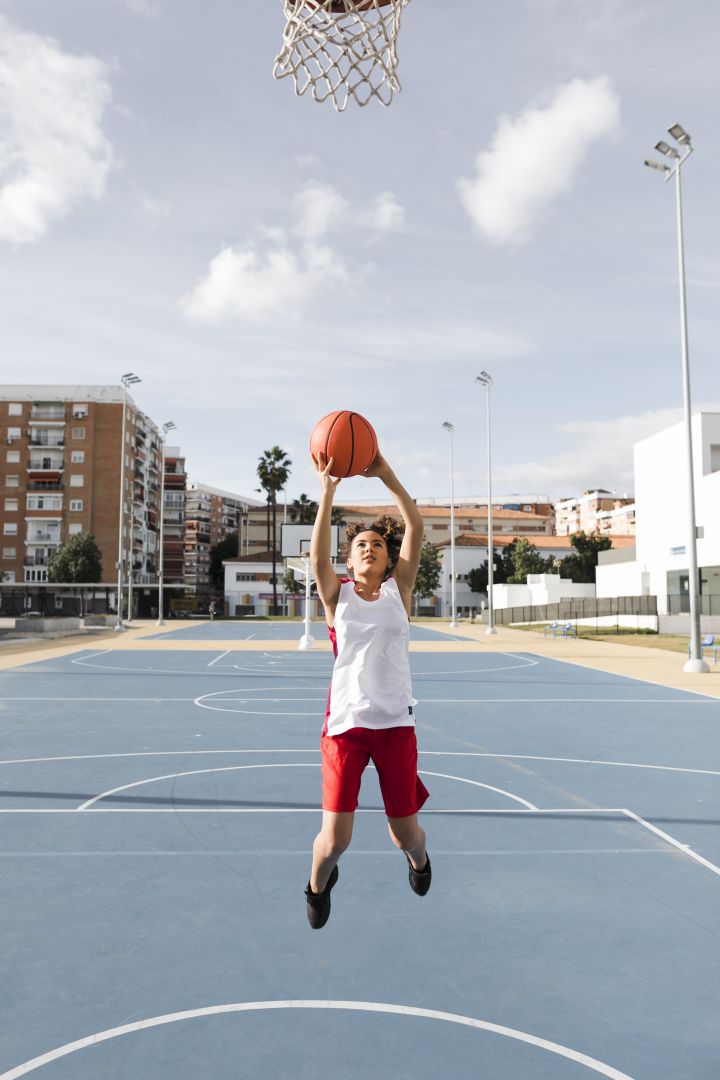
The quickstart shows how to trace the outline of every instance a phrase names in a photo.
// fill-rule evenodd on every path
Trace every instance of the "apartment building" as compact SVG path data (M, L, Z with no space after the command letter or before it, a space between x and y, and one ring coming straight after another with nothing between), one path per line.
M165 584L185 584L185 530L187 479L184 457L179 447L167 446L165 450L163 490L163 575Z
M212 590L209 576L211 548L235 532L240 531L241 545L245 554L250 545L260 548L267 545L260 530L265 530L265 514L256 516L256 511L264 506L259 501L196 482L187 484L185 518L184 561L186 586L200 597L209 597Z
M553 531L552 507L547 503L542 513L535 512L541 508L536 505L533 510L509 509L495 505L493 499L493 532L499 535L520 536L531 538L552 535ZM450 507L445 505L428 505L418 502L417 507L423 519L426 539L431 543L438 544L450 539ZM487 505L481 506L455 506L455 534L462 533L488 534L488 514ZM369 522L383 514L397 514L397 509L387 504L377 505L351 505L339 507L346 525L359 521ZM345 530L341 530L341 543L344 539Z
M599 532L605 535L635 535L635 508L634 499L627 495L619 497L613 492L603 489L586 490L580 497L560 500L554 504L555 518L555 530L557 535L572 535L582 530L587 534Z
M2 537L0 568L4 582L46 582L48 562L55 551L71 535L93 533L102 555L103 581L114 581L118 552L121 452L123 446L125 462L124 552L137 585L156 580L157 537L159 508L159 437L157 428L128 396L124 433L122 429L123 389L115 386L0 385L0 435L3 457L0 530Z

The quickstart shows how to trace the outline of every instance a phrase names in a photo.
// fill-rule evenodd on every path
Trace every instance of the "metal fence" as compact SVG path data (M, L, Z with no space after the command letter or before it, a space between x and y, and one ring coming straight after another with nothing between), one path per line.
M670 595L667 597L668 605L668 614L672 615L683 614L689 614L690 608L689 596L686 594L681 595ZM704 616L720 615L720 595L706 595L700 595L700 614Z
M547 605L528 605L494 610L496 624L573 621L574 620L625 615L639 615L657 616L657 598L653 596L631 596L629 597L597 598L574 598Z

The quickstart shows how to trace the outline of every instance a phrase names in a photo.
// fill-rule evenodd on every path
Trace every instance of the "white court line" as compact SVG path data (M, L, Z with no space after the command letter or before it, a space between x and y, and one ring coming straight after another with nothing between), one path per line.
M272 1001L241 1002L219 1005L156 1016L102 1031L56 1048L0 1075L0 1080L15 1080L51 1062L80 1050L117 1037L175 1022L231 1013L277 1009L309 1009L359 1011L409 1016L458 1024L513 1039L566 1058L612 1080L633 1080L630 1076L596 1059L562 1045L522 1031L462 1015L404 1005L357 1001L278 1000Z
M127 784L102 792L75 808L78 812L85 811L102 800L116 794L151 783L170 779L174 780L184 776L191 776L205 774L214 774L232 771L279 768L321 768L320 763L268 763L248 765L239 765L190 771L156 776ZM521 804L530 810L538 809L532 803L503 789L466 778L442 773L430 772L419 770L421 774L445 778L475 786L495 792Z
M145 697L59 697L61 696L41 697L22 696L24 697L0 697L0 701L15 702L54 702L58 701L69 702L105 702L109 703L116 702L162 702L166 701L173 702L192 702L196 699L189 698Z
M227 650L221 654L209 663L207 666L210 667L212 666L229 654L230 650Z
M86 857L184 856L195 857L235 855L240 857L273 858L290 856L308 858L308 848L295 850L251 849L203 849L188 850L135 850L55 851L0 851L0 858L53 858ZM503 849L459 850L438 849L433 845L433 858L438 857L546 856L569 855L620 855L627 854L670 855L677 857L682 854L671 848L623 848ZM397 858L397 850L360 850L351 848L343 854L343 860L357 856L373 858L383 856Z
M279 749L217 749L170 751L153 751L100 754L56 756L0 760L0 766L19 764L151 757L223 755L320 754L319 750L314 748L302 749L295 748ZM578 759L549 756L478 752L438 751L420 751L419 756L461 757L552 762L598 766L632 768L713 776L720 776L720 770L712 770L640 763L619 762L600 759ZM156 699L151 701L174 700L183 701L188 699Z
M624 810L625 815L663 839L667 842L720 877L720 868L697 853L688 845L681 843L640 816L629 810Z

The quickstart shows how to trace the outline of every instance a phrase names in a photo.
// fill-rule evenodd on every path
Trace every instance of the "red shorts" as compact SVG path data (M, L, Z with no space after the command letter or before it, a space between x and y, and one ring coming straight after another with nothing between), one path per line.
M381 730L354 728L335 736L321 735L323 809L334 812L353 812L357 809L362 773L371 759L377 770L387 817L408 817L418 812L428 798L429 793L417 774L417 744L414 726L402 726Z

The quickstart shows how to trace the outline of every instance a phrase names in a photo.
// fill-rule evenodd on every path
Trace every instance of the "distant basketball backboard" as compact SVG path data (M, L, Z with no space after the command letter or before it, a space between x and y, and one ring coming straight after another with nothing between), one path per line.
M313 528L312 524L281 524L281 553L283 557L297 557L309 552ZM331 537L331 549L330 554L333 559L337 558L339 547L339 526L335 525L330 527Z

